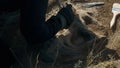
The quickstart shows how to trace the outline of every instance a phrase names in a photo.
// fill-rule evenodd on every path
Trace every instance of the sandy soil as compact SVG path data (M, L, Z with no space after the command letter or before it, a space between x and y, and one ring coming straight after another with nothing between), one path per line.
M89 30L96 34L99 38L102 37L106 37L106 39L102 39L102 41L98 43L95 44L95 46L93 46L93 51L94 49L93 53L96 53L92 55L94 55L94 58L92 58L91 57L89 53L87 57L90 57L90 58L86 59L87 60L92 64L92 63L94 64L98 64L98 65L99 66L100 66L99 64L106 64L105 66L99 68L106 68L110 66L113 67L114 67L115 63L117 68L118 68L120 67L116 65L118 65L119 65L119 62L115 61L114 60L119 60L120 50L120 41L119 37L120 27L120 19L119 15L116 21L116 24L113 29L111 29L109 28L109 24L111 20L113 15L112 12L112 7L113 3L120 3L120 1L118 0L110 1L112 0L89 0L83 1L75 0L78 2L72 2L72 3L76 9L77 10L77 14L80 15L81 18L80 19L83 23L86 27L87 25L88 30ZM99 2L97 1L104 2L106 3L102 6L97 6L89 8L81 8L80 5L81 4L89 2ZM113 59L114 57L114 59L111 65L111 60L109 63L109 60ZM91 68L98 68L96 65L96 67L93 65ZM98 55L100 56L95 58L95 56L96 56ZM104 63L103 61L108 61ZM117 62L117 64L116 63L113 62ZM65 68L67 67L62 67ZM79 63L78 65L80 65ZM87 67L89 68L89 66ZM81 68L83 68L82 66ZM64 31L63 32L64 34ZM102 55L99 55L100 54Z

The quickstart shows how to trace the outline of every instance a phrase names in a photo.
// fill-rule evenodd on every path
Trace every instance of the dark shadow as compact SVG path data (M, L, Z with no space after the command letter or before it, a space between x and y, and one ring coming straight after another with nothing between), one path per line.
M86 25L92 24L94 21L92 20L93 19L88 16L85 16L81 18L85 19L84 20Z
M0 37L0 59L1 65L0 63L0 68L4 68L2 67L6 68L10 68L11 64L13 64L15 62L15 58L13 57L12 53L9 48L8 44L5 42L7 41L3 41Z
M93 62L92 60L91 64L98 64L100 62L107 61L113 58L114 58L114 60L120 59L120 58L116 51L112 49L106 48L106 46L108 43L109 39L106 38L108 37L103 37L99 38L91 31L86 28L81 22L80 20L76 18L77 22L78 23L73 24L73 26L69 28L70 32L74 35L74 34L78 36L74 38L77 39L82 39L83 37L84 41L81 45L81 43L77 45L81 46L77 48L80 48L79 53L80 55L78 56L80 57L74 60L72 60L62 63L65 64L69 63L70 64L72 62L77 62L79 60L83 61L82 64L83 65L85 65L81 68L85 68L87 66L88 60L91 60L92 58ZM62 59L65 60L67 58L69 57L67 57ZM72 43L75 41L71 41ZM72 39L74 39L73 37ZM79 40L78 42L80 42ZM88 58L89 56L89 59ZM59 63L59 60L58 61Z
M107 42L108 44L108 39L107 38L103 38L99 39L96 43L97 44L92 46L93 49L91 49L93 53L93 55L92 56L97 58L94 58L93 64L98 64L100 62L111 60L113 59L116 60L120 59L119 55L117 54L116 50L111 49L107 48L106 49Z

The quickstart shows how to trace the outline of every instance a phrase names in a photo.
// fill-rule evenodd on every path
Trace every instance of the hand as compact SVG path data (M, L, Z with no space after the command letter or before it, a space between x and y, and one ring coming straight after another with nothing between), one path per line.
M66 27L69 27L72 22L73 22L74 18L74 13L72 7L72 5L70 4L66 4L68 3L62 5L62 9L58 12L58 16L59 14L62 15L66 20Z

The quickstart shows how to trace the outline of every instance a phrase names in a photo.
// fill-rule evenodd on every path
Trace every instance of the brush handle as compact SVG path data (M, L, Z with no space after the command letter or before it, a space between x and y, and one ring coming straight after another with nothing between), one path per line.
M110 23L110 28L112 28L115 23L116 18L117 14L115 13L114 12L113 17Z

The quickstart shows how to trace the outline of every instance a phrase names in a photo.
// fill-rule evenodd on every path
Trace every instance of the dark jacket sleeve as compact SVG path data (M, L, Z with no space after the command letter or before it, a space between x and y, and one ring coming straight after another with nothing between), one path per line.
M0 12L8 12L15 11L19 9L20 9L21 0L0 0Z
M61 29L61 24L59 20L55 17L53 17L55 16L51 17L51 19L46 22L45 21L45 12L46 14L48 0L22 0L21 15L21 21L20 25L21 31L25 38L26 38L27 42L32 44L41 43L46 41L51 38L55 35L57 31ZM49 23L53 22L52 23L52 24Z

